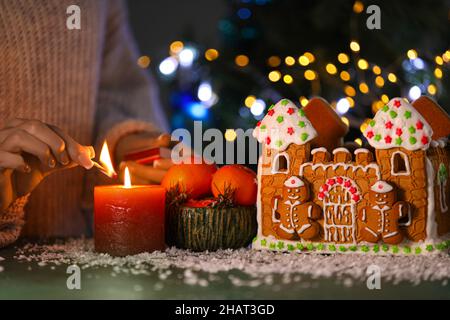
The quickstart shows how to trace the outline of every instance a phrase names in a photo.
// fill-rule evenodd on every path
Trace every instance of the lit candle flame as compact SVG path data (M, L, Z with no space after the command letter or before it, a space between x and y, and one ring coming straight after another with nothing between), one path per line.
M124 174L124 187L126 188L130 188L132 187L130 174L129 169L128 167L125 167Z
M117 175L114 169L111 158L107 143L105 141L102 148L100 155L99 161L105 170L107 172L105 172L109 177L113 177L117 176Z

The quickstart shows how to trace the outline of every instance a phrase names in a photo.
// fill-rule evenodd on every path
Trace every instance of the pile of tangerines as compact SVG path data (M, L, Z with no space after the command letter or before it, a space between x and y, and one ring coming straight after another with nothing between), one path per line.
M255 172L245 166L236 164L230 165L225 165L219 168L214 164L207 164L205 163L197 164L189 162L172 166L167 173L162 181L162 185L168 190L176 186L186 195L187 205L193 207L201 207L208 206L213 202L224 197L228 197L232 204L238 206L252 206L256 204L257 190L257 181Z

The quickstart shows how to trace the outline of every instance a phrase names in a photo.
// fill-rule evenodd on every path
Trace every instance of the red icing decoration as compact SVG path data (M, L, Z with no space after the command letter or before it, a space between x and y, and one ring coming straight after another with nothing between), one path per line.
M347 180L344 184L344 186L348 188L349 187L351 186L351 181Z
M403 132L401 128L397 128L396 131L396 135L401 136Z
M389 135L384 138L385 142L389 144L390 143L392 142L392 139Z
M336 179L339 184L342 184L343 182L343 178L341 177L339 177Z
M322 190L324 191L328 191L329 187L326 183L325 185L322 186Z
M323 199L325 197L325 193L324 192L320 192L318 195L319 199Z
M418 130L424 129L423 128L423 123L419 120L418 122L417 120L416 127Z
M271 142L271 138L270 137L266 137L266 143L268 146Z
M350 193L355 194L357 191L358 190L354 187L350 187L352 188L349 188Z
M261 124L261 121L258 121L256 125L258 128Z
M354 194L352 197L353 200L357 202L358 201L360 200L360 196L358 194Z
M427 144L429 140L427 136L423 136L421 139L422 144L426 145Z
M397 108L401 106L401 101L399 100L395 100L394 102L394 106L397 107Z
M380 183L378 186L378 190L379 188L380 190L384 188L383 187Z
M374 134L373 131L369 131L366 133L366 137L370 139L373 138Z
M289 108L287 111L288 114L291 115L296 111L292 108Z
M333 185L336 183L335 179L329 179L327 183L332 186Z
M391 129L393 126L392 122L390 121L386 122L385 125L386 129Z
M272 116L273 116L273 115L275 111L272 109L268 111L267 114L267 115Z
M287 130L287 133L290 135L294 134L294 129L291 127L290 126Z

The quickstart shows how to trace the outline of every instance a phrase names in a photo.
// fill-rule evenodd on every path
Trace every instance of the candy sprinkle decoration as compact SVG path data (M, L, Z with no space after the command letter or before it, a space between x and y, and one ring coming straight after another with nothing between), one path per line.
M302 109L300 109L291 101L287 99L283 99L271 108L258 126L257 125L253 132L253 136L261 143L263 143L271 148L279 151L283 151L292 143L299 145L303 145L316 137L317 133L310 122L306 117ZM275 143L270 142L275 141Z
M364 134L371 146L377 149L387 149L393 147L402 147L411 151L428 148L433 134L432 128L420 114L407 102L401 98L392 98L382 110L378 111L373 120L372 125L367 128Z

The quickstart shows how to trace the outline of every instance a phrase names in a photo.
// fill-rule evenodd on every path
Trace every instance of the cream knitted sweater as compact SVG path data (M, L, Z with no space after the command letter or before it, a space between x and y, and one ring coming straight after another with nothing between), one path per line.
M146 130L158 130L151 123L157 123L161 129L166 129L165 121L159 110L157 92L152 79L136 65L137 54L127 25L125 8L120 0L48 0L44 1L26 0L0 0L0 128L8 118L16 117L36 119L61 127L82 144L98 146L98 142L107 137L112 148L120 137L131 132ZM78 236L89 233L92 218L91 207L93 178L83 169L77 168L53 174L44 180L33 193L17 200L6 212L0 213L0 247L15 242L23 227L23 234L30 237ZM81 8L81 30L68 30L66 26L67 7L75 3Z

